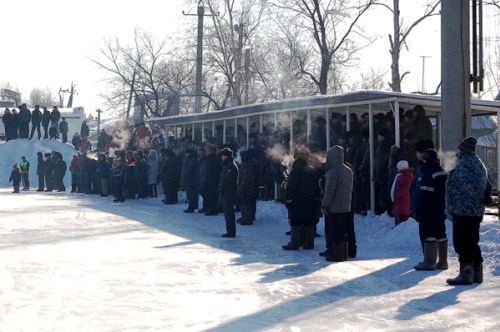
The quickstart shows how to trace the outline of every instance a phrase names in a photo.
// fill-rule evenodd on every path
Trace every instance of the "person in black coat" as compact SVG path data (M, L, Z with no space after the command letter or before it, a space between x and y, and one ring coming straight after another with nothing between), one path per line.
M29 124L31 120L31 111L27 108L26 104L22 104L19 108L19 134L20 138L23 138L28 139L29 137Z
M50 115L50 119L51 123L56 129L56 137L54 138L59 138L59 134L57 131L60 118L60 113L57 106L53 106L53 109Z
M242 163L240 169L238 184L238 196L240 200L240 204L241 218L237 221L242 225L253 225L253 207L255 203L257 195L257 169L253 161L252 150L247 151L242 151L240 154Z
M223 237L236 237L236 227L234 206L236 201L237 193L238 173L238 168L234 161L233 152L230 148L223 148L220 153L222 160L222 171L220 176L219 189L219 193L223 208L223 211L226 223L226 233L221 236Z
M6 108L2 117L2 121L4 125L5 133L5 137L6 141L8 141L12 139L12 116L11 112L9 108Z
M51 114L46 107L43 107L42 121L42 125L44 130L44 139L47 139L49 136L49 126L51 118Z
M205 146L205 156L202 163L200 171L200 185L203 192L204 206L204 213L208 216L218 214L218 192L219 180L221 172L221 165L216 154L216 146L208 143Z
M165 184L165 204L174 204L178 201L177 197L178 177L179 167L177 159L173 150L167 149L165 152L165 163L163 167L161 176Z
M55 165L54 161L52 160L51 155L50 153L45 153L44 173L46 188L48 188L44 191L49 192L50 192L55 188L54 185L52 178L53 178L53 172Z
M79 150L82 142L81 138L78 133L75 133L72 139L72 143L75 149L75 150Z
M138 195L137 199L146 199L147 175L147 162L142 151L136 151L134 154L136 161L136 165L135 172L137 191Z
M42 114L39 108L39 105L35 105L35 109L33 111L31 115L31 119L32 127L29 139L33 139L34 134L36 129L38 132L38 137L39 141L41 139L41 135L40 124L42 120Z
M57 192L61 192L65 191L64 178L67 168L67 164L63 159L62 154L56 151L55 156L54 178L54 181L57 187Z
M308 162L309 154L307 150L299 150L297 149L294 154L295 160L292 166L292 169L288 177L286 188L286 206L289 211L289 216L291 228L291 240L287 245L281 246L285 250L298 250L301 245L305 249L314 249L315 224L317 220L320 194L319 179L319 173L313 170Z
M16 139L18 138L19 130L19 115L16 110L17 109L13 109L11 113L12 114L11 125L11 139Z
M69 127L68 123L65 118L62 118L62 120L59 124L59 130L62 136L62 142L65 143L66 143L68 139L68 135Z
M38 151L40 152L37 152L37 171L36 173L38 177L38 183L39 185L37 191L40 192L44 191L45 185L44 179L45 173L45 160L44 160L42 152Z
M135 199L136 191L137 193L136 180L135 173L136 161L134 157L133 151L129 150L126 153L125 166L124 189L125 197L128 199Z
M188 208L183 212L188 213L192 213L196 209L198 209L198 189L197 191L198 183L198 161L197 156L195 150L191 149L187 149L185 152L185 157L183 165L181 172L181 187L185 190L187 198L188 204Z
M21 172L17 164L14 164L13 166L9 180L9 182L12 182L13 184L13 192L11 193L17 193L21 192L19 191L21 179Z
M414 217L419 224L419 235L425 259L414 267L417 270L430 270L439 269L443 270L448 268L447 258L448 250L448 242L445 221L446 217L445 212L445 199L447 174L441 166L436 150L432 149L425 150L422 157L423 163L420 169L419 176L416 180L415 184L416 190L414 199L415 203ZM440 261L436 262L438 256Z
M100 193L101 197L107 197L109 192L108 187L109 189L109 179L111 175L111 167L109 163L104 154L99 154L98 159L98 172L100 183Z
M90 130L88 126L86 121L83 121L81 125L80 134L81 137L88 137L90 133Z
M115 159L113 163L112 169L113 183L114 188L113 188L115 199L112 201L116 203L125 201L124 190L125 173L126 163L122 155L118 154Z
M379 145L376 150L374 156L374 172L376 193L375 214L382 214L387 211L390 211L390 193L388 185L390 151L392 146L391 133L387 128L381 127L378 133L378 139Z

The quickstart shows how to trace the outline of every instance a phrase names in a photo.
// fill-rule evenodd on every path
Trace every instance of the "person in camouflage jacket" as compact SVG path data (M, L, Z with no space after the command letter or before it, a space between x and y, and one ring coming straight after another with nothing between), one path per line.
M453 222L453 238L455 250L459 256L460 268L460 274L455 278L446 280L448 284L453 285L471 284L473 282L482 283L482 264L483 260L479 244L479 229L485 210L485 197L489 197L491 190L491 184L488 179L487 171L484 165L475 153L475 148L478 141L472 137L467 137L459 143L459 161L455 168L450 172L446 184L446 211L448 216Z

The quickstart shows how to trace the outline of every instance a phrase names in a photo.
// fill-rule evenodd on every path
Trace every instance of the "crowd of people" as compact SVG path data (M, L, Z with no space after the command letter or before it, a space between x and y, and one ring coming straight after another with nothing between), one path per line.
M414 266L416 270L447 269L448 240L444 223L447 215L455 224L453 238L461 266L459 277L447 281L451 284L465 284L482 281L482 260L479 245L479 224L484 213L485 200L492 191L485 167L475 154L475 139L470 137L459 144L459 162L450 175L442 169L432 139L433 129L422 105L405 112L401 110L401 148L393 144L395 125L392 113L375 115L373 137L369 134L367 116L350 115L348 131L346 117L333 113L330 122L330 147L326 152L326 159L320 154L326 150L326 122L321 116L314 120L309 137L299 137L293 142L295 146L291 166L283 162L283 152L289 150L291 138L285 134L249 133L249 149L240 149L238 137L222 144L217 134L206 136L202 142L193 142L189 133L183 133L184 138L177 139L157 126L149 129L145 123L134 126L123 124L117 125L109 135L104 129L98 135L97 149L93 150L87 138L90 131L86 123L82 123L80 134L75 134L72 143L79 152L74 155L69 166L72 181L71 192L114 196L113 202L120 203L128 199L144 199L164 194L163 204L178 204L178 191L185 191L187 200L186 213L200 212L209 217L223 212L226 222L226 237L236 237L236 221L242 225L252 225L255 219L256 201L276 199L287 206L290 225L290 242L283 246L284 250L312 249L320 217L325 216L325 230L326 250L320 253L328 261L344 261L357 255L354 213L365 213L370 207L370 167L373 167L375 186L375 213L380 214L386 212L394 217L396 226L413 216L419 223L419 232L424 260ZM38 159L39 190L65 190L62 180L67 166L58 152ZM375 142L374 165L370 165L369 139ZM235 211L241 212L241 218L236 220ZM302 125L298 119L293 125L298 127ZM13 169L12 180L18 176ZM200 195L203 203L199 206Z
M29 110L26 104L19 105L19 110L6 108L2 116L2 120L5 130L5 140L8 141L19 138L30 139L30 140L34 138L35 132L37 133L38 140L42 139L41 127L44 130L43 139L58 139L61 137L63 142L66 143L68 136L69 126L65 118L62 118L57 106L53 107L52 111L48 111L47 107L43 107L43 113L40 109L39 105L35 105L33 111Z

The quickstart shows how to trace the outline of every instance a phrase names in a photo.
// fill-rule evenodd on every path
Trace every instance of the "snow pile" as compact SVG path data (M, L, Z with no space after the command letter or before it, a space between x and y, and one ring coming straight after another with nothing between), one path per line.
M412 218L395 227L394 219L386 214L378 216L374 215L363 216L359 215L355 215L355 229L359 255L361 258L369 252L366 251L374 248L387 253L395 253L404 256L420 256L422 251L419 236L419 224ZM486 269L491 271L492 276L500 276L500 221L486 215L481 225L480 236L480 245ZM258 202L257 217L258 221L269 221L280 226L283 231L288 230L287 211L284 205L273 202ZM446 220L447 235L448 235L451 260L457 261L457 256L453 248L453 225L451 221ZM325 244L324 237L316 239L316 246L322 249ZM323 217L318 225L318 233L324 234L324 221Z
M63 160L69 165L73 155L76 153L72 145L62 143L60 140L39 140L17 139L16 140L12 140L0 145L0 154L2 157L0 160L0 186L5 187L10 186L9 179L13 165L17 163L19 165L21 161L21 157L25 156L30 163L30 173L29 177L30 181L30 187L32 190L38 188L38 179L36 174L37 164L37 152L48 153L46 152L59 151L63 156ZM68 187L71 182L71 175L67 170L64 180L65 186Z

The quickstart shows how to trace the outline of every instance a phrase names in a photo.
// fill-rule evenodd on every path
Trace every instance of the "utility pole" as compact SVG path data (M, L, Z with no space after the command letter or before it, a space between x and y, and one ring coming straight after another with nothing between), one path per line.
M426 92L425 85L425 62L426 58L431 58L431 56L420 56L421 59L422 57L422 73L421 92Z
M235 74L234 91L233 95L235 95L237 100L236 101L236 106L240 106L242 104L241 91L241 87L242 75L241 71L242 55L243 43L244 31L244 27L243 23L239 24L235 24L234 29L238 34L238 41L235 58Z
M204 5L202 0L199 0L197 10L197 14L188 14L183 11L183 15L188 16L198 16L197 39L197 45L196 68L196 75L195 98L194 113L201 113L201 105L202 83L202 73L203 51L203 36L204 16L213 16L211 15L205 15L205 10Z
M100 132L100 128L101 114L102 110L100 109L96 109L97 115L97 137L99 137Z
M246 47L245 52L245 65L244 63L245 69L245 74L244 81L245 85L244 90L244 103L246 106L249 102L249 91L250 71L250 65L251 49Z
M128 120L130 116L130 113L132 98L134 90L135 80L136 76L136 72L134 69L132 80L131 87L129 95L128 104L126 114L126 120Z
M70 95L67 106L68 108L72 108L73 102L73 97L76 92L74 88L75 86L76 85L72 82L71 81Z
M470 81L470 27L469 0L443 0L441 3L441 66L442 88L442 122L441 139L443 151L452 151L456 150L458 142L465 137L471 135L471 105L470 96L471 92Z

